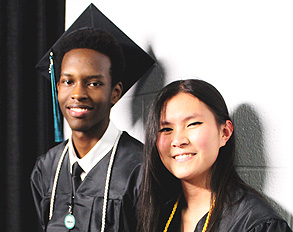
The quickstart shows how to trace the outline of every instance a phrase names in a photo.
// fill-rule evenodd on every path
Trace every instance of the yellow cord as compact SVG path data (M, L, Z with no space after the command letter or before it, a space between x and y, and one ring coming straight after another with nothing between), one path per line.
M163 232L167 232L169 226L172 220L177 208L181 195L182 194L180 194L177 199L177 200L174 205L172 211L166 224L165 228Z
M205 222L202 232L206 232L207 227L209 222L210 216L215 204L215 200L214 198L213 203L210 209Z
M182 194L180 194L177 199L177 200L174 205L172 211L166 224L163 232L167 232L167 231L172 220L176 211L181 195ZM210 216L215 205L215 199L214 199L211 207L210 208L209 212L206 219L202 232L206 232L207 227L210 219Z

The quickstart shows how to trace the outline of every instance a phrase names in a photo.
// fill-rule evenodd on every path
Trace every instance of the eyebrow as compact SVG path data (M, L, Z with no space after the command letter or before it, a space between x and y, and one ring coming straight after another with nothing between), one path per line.
M190 115L184 118L183 121L187 121L200 116L199 114L193 114L191 115ZM171 122L164 120L162 121L161 119L160 124L160 125L164 126L172 124Z
M103 75L99 74L95 75L90 75L86 76L86 79L93 79L97 78L100 79L104 77ZM61 73L60 76L64 76L69 77L75 76L69 73Z
M73 76L70 74L61 72L60 75L61 76Z
M97 79L95 78L99 79L104 78L104 76L99 74L97 75L90 75L85 77L88 79Z

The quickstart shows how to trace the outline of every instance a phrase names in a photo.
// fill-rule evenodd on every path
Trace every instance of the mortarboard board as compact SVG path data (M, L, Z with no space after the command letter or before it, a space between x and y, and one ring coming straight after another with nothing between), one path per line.
M36 66L36 68L42 75L51 80L52 84L53 107L54 113L55 141L63 141L63 135L56 139L56 135L61 133L60 129L56 130L56 126L57 127L61 128L61 120L58 103L56 95L54 72L52 58L49 53L57 54L60 47L60 42L64 36L65 37L71 33L82 28L96 28L105 31L114 37L121 46L123 51L125 60L125 64L124 79L122 80L123 86L123 90L122 95L139 79L146 73L155 62L151 57L136 44L123 32L114 24L100 11L91 3L85 10L78 18L60 37L54 44L51 48L41 59ZM51 61L50 74L48 69Z

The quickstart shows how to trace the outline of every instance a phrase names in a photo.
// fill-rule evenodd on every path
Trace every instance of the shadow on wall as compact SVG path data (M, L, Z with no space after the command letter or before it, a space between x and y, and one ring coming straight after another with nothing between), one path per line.
M135 88L134 95L135 97L132 98L131 106L132 112L132 125L134 126L138 120L142 120L144 126L145 125L150 106L153 99L159 90L160 90L164 87L165 79L165 70L162 63L157 60L151 46L147 49L147 53L155 60L155 64L148 71L138 82Z
M236 148L236 164L237 170L242 179L247 183L262 193L264 193L264 189L267 178L267 173L268 169L265 151L264 146L264 135L265 131L261 121L256 111L252 105L246 104L242 104L233 112L232 118L234 125ZM293 217L284 209L273 200L267 197L268 200L271 204L282 217L287 220L288 224L292 227Z

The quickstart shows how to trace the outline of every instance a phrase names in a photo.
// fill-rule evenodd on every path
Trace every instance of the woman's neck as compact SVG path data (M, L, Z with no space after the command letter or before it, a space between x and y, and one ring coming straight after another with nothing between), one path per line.
M182 211L182 231L186 232L193 231L200 220L209 210L212 203L212 193L210 189L205 186L207 185L196 185L186 182L182 182L182 186L184 197L186 201L186 206Z
M211 203L212 195L211 189L205 186L200 186L188 183L189 182L182 182L182 186L183 192L186 202L187 205L185 206L188 208L194 208L196 209L202 206L203 206L207 205L209 210L209 208Z

